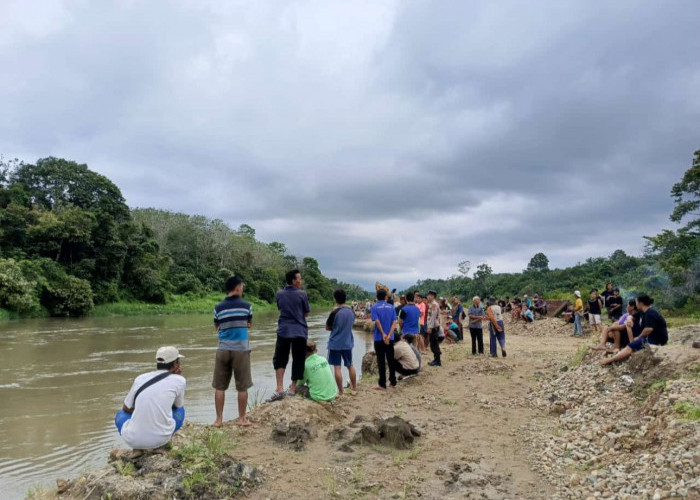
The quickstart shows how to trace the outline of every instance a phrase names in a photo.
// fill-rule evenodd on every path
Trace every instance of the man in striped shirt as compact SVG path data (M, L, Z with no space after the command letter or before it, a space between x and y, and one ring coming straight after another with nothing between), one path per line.
M233 374L235 380L236 388L238 395L238 418L236 422L238 426L247 426L251 425L246 416L248 397L248 389L253 385L251 373L250 350L248 331L252 323L252 306L241 298L243 293L243 283L241 277L235 276L226 280L227 297L214 307L214 323L218 332L219 344L217 352L212 386L215 390L215 397L216 419L213 425L218 427L223 424L223 411L225 399L225 392L228 388Z

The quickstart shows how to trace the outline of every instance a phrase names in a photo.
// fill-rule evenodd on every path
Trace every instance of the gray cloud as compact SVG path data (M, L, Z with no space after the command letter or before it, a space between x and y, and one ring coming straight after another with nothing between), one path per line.
M492 2L251 2L115 2L98 4L58 0L42 2L5 2L0 8L0 153L31 160L52 154L84 162L117 182L131 206L150 206L222 218L233 226L252 224L263 239L285 241L293 252L317 257L325 273L367 285L377 279L401 287L424 277L445 277L455 272L458 260L487 261L498 271L521 270L534 253L544 250L554 265L563 266L620 248L638 254L643 244L642 236L669 225L670 187L689 165L692 152L699 147L697 130L700 114L700 38L695 25L700 7L692 0L643 5L628 0L605 5L582 1L496 4Z

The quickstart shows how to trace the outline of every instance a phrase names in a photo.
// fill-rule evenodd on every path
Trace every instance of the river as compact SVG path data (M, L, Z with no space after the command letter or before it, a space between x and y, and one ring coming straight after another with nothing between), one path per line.
M72 478L83 472L104 466L111 448L123 447L113 423L114 414L120 407L135 375L155 369L155 350L162 345L176 345L186 357L183 361L183 375L187 378L186 407L188 421L209 424L215 419L211 379L217 342L210 315L168 315L104 318L23 320L0 323L0 491L4 500L22 499L31 487L54 487L56 478ZM256 313L251 334L253 376L255 385L248 394L251 402L268 397L274 387L274 374L271 362L274 348L277 312ZM325 355L327 335L324 324L328 311L312 314L309 320L310 338L317 341L320 353ZM362 356L371 346L371 335L356 330L353 357L359 374ZM224 415L226 420L237 417L235 394L230 388Z

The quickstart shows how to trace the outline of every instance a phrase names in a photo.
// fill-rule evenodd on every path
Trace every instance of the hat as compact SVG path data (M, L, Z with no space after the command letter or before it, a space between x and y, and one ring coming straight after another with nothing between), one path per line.
M184 356L179 353L178 349L173 346L165 346L158 349L156 355L156 361L159 363L170 363L180 358L184 358Z
M574 292L575 296L576 296L580 298L581 296L581 292L577 290Z
M472 300L475 301L478 299L479 301L480 299L480 297L478 296L474 296Z

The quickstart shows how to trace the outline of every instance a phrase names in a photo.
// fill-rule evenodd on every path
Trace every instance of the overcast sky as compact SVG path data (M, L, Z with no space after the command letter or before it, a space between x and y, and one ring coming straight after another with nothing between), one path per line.
M117 183L131 207L153 207L224 219L234 228L244 222L254 227L262 241L283 241L295 254L316 256L324 274L368 286L377 280L400 289L420 279L456 274L458 261L487 262L496 272L519 271L540 250L550 258L550 267L562 267L619 249L640 255L645 236L670 226L670 188L690 165L693 151L700 148L700 1L683 1L403 1L103 1L3 0L0 4L0 154L30 162L50 155L82 162Z

